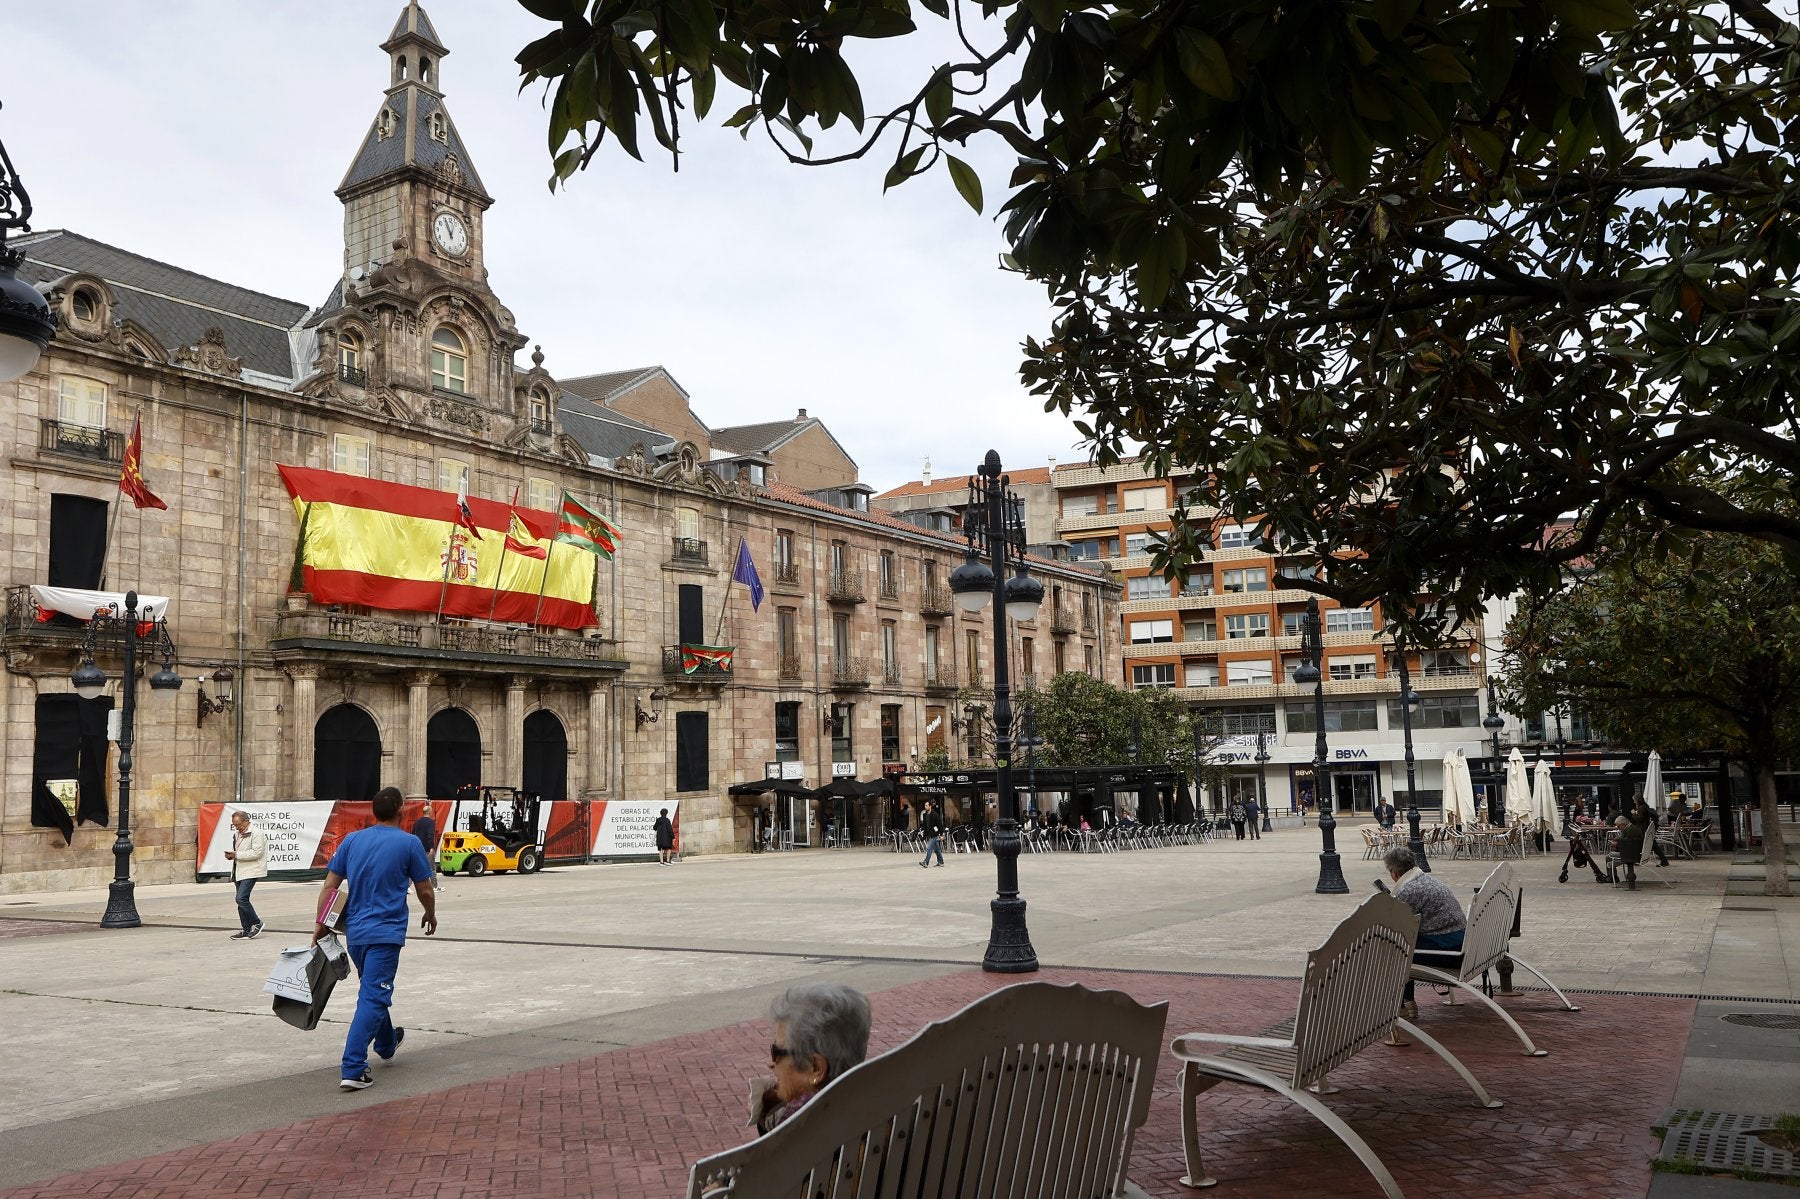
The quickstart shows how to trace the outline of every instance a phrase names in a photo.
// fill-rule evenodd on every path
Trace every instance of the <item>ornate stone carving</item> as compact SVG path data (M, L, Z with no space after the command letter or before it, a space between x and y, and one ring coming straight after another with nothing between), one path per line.
M633 444L630 450L623 456L616 460L616 469L625 474L645 478L650 477L651 467L643 442Z
M486 435L489 429L490 423L488 415L474 406L451 400L440 394L433 394L427 402L427 415L440 422L467 429L477 434Z
M698 448L693 442L683 441L677 445L673 459L654 472L654 478L660 482L706 491L712 494L723 495L728 493L728 487L716 474L704 468Z
M466 182L466 174L460 164L456 155L452 153L446 155L436 168L436 173L447 182L458 187Z
M174 357L177 364L213 374L236 378L242 375L242 358L232 358L228 355L222 329L217 326L210 326L194 346L184 346L177 349Z

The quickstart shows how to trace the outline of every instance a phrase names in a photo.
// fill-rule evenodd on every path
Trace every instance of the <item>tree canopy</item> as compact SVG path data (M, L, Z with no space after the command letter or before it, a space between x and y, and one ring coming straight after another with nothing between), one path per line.
M1083 673L1069 672L1054 675L1045 689L1021 693L1015 700L1021 713L1029 705L1039 737L1045 742L1036 755L1040 765L1095 766L1142 763L1172 766L1183 775L1204 779L1213 767L1208 760L1219 739L1202 734L1197 744L1195 719L1188 706L1170 692L1156 689L1126 690ZM1015 765L1024 761L1022 748L1016 754Z
M1534 713L1571 703L1612 743L1647 751L1723 753L1748 764L1761 804L1767 862L1779 863L1783 856L1772 768L1800 751L1800 605L1793 600L1800 577L1777 548L1739 535L1697 535L1685 554L1660 554L1628 541L1605 550L1571 587L1522 609L1507 631L1507 648L1513 659L1507 706ZM1769 882L1786 895L1785 872L1771 864Z
M942 168L978 210L997 198L1013 265L1043 285L1055 308L1051 327L1025 340L1022 376L1048 407L1073 415L1102 462L1142 447L1152 468L1198 470L1202 483L1158 563L1178 574L1203 553L1212 515L1261 522L1266 540L1321 567L1288 583L1357 604L1376 600L1425 630L1521 588L1544 593L1622 517L1758 537L1800 554L1800 523L1786 506L1800 458L1793 385L1800 366L1800 208L1792 149L1800 138L1800 30L1761 0L1185 0L979 0L733 0L519 0L556 27L517 56L526 82L548 82L554 187L612 140L636 157L643 127L674 152L683 114L706 120L722 79L740 94L724 124L763 131L795 162L822 164L876 153L890 160L888 186ZM954 25L962 56L926 67L892 104L871 106L851 61L858 39L910 37L926 17ZM982 139L1004 143L1016 165L1005 178L983 178L957 150ZM1727 464L1763 480L1728 499L1691 483L1692 472ZM1544 535L1567 515L1571 536Z

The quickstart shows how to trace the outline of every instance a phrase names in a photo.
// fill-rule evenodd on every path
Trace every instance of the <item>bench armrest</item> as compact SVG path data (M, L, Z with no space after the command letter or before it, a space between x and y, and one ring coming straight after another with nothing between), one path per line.
M1262 1036L1240 1036L1205 1033L1189 1033L1176 1037L1171 1044L1171 1054L1180 1059L1190 1054L1184 1043L1191 1042L1286 1049L1293 1049L1294 1042L1290 1039L1275 1038ZM1207 1056L1202 1053L1195 1056Z

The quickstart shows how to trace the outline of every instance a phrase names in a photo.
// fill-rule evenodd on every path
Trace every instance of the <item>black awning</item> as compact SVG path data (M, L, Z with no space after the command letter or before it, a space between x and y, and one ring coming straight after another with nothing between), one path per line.
M752 797L770 794L781 796L797 796L810 798L815 795L814 790L798 780L784 779L759 779L736 784L728 788L728 794L735 797Z

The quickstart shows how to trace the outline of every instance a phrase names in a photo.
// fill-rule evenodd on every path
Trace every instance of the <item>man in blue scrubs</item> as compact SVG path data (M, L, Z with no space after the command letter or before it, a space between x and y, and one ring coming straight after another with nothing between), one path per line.
M374 1083L367 1066L370 1046L382 1060L391 1060L404 1038L404 1028L395 1028L389 1016L399 956L409 928L408 883L419 898L423 909L422 930L430 937L437 928L432 870L418 838L399 827L402 797L397 788L387 787L378 792L372 803L376 824L347 835L332 857L320 896L321 916L332 892L348 883L345 923L349 954L359 974L360 984L356 1010L348 1031L341 1069L341 1090L363 1090ZM327 928L319 922L311 939L316 944Z

